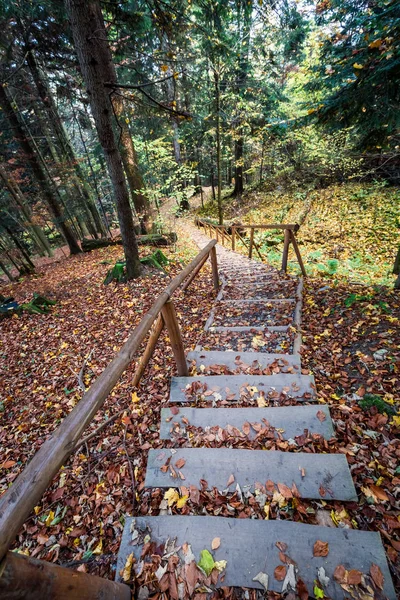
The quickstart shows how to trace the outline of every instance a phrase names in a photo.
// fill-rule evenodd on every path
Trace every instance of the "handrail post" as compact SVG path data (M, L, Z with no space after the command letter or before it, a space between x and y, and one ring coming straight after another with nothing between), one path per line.
M255 228L251 227L250 234L249 251L249 255L248 256L250 260L252 257L252 253L254 238L254 229Z
M139 362L132 381L132 386L137 387L139 383L147 365L152 357L154 350L162 331L164 327L164 319L160 313L157 320L153 325L145 350Z
M225 244L224 241L225 243L224 236L224 229L225 228L221 227L221 239L223 247Z
M301 270L302 273L304 277L307 277L307 274L304 265L296 239L294 234L293 231L290 231L290 235L291 241L297 257Z
M282 265L281 267L282 271L287 272L289 246L291 239L290 231L286 228L284 231L284 245L282 257Z
M235 251L235 239L236 227L234 226L233 225L231 231L232 231L231 235L232 241L232 251Z
M214 288L217 293L219 290L219 279L218 266L216 250L215 246L211 248L210 253L210 258L212 269L212 275Z
M166 325L177 367L178 376L188 376L188 369L183 343L174 305L172 300L168 300L162 309L162 316Z
M59 598L67 598L71 600L97 600L101 598L111 598L115 600L131 600L131 590L129 586L96 576L62 567L49 562L35 559L13 552L8 552L0 564L0 598L22 598L26 600L53 600Z

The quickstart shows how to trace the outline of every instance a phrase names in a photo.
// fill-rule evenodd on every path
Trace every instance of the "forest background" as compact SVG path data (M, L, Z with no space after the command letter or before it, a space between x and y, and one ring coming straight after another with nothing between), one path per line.
M1 126L0 267L9 279L34 271L37 255L49 256L66 243L71 253L79 253L82 239L110 236L113 229L120 228L127 262L127 277L136 277L140 271L133 222L136 233L157 232L165 225L161 207L167 197L175 199L177 216L195 194L201 194L201 215L252 222L300 222L299 240L309 274L344 276L363 283L391 284L399 269L399 147L400 9L396 0L326 0L316 3L284 1L172 1L74 2L2 2L0 117ZM259 246L273 264L278 262L283 239L271 233L257 236ZM107 123L100 117L108 112Z

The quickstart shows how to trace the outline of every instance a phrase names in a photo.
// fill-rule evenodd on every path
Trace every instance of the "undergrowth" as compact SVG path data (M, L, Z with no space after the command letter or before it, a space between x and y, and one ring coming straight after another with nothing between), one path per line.
M393 279L392 270L395 256L400 239L400 190L380 183L353 183L336 184L324 189L308 191L285 191L279 188L274 191L257 190L244 195L241 200L234 200L226 194L224 198L225 219L245 223L259 224L274 223L300 223L300 228L297 237L307 274L332 278L347 278L355 282L367 284L392 285ZM283 246L283 234L277 230L255 233L255 240L261 252L273 266L280 266ZM215 201L210 200L197 212L202 216L217 217L217 208ZM295 273L301 272L292 248L289 255L289 271Z

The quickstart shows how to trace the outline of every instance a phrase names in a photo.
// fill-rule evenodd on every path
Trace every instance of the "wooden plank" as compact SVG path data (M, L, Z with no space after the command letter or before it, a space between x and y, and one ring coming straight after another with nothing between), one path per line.
M187 360L190 367L194 360L198 369L203 364L205 367L213 365L225 365L231 370L237 369L240 364L251 366L254 365L264 369L276 362L283 372L289 368L300 368L300 359L299 355L294 355L270 354L258 352L239 352L217 351L201 351L192 351L187 354Z
M180 376L184 376L188 375L188 372L185 354L182 337L173 302L169 299L162 309L162 316L166 326L177 368L177 371Z
M328 407L324 405L319 406L306 405L302 406L255 408L251 407L235 408L200 408L180 407L178 414L172 414L170 408L162 408L161 413L160 439L171 439L171 430L180 429L179 435L186 436L186 425L181 419L186 419L191 426L201 428L217 426L224 428L230 425L241 430L244 423L263 423L262 419L268 421L272 427L280 430L281 435L284 440L292 439L303 434L306 428L311 434L316 433L321 435L328 440L334 436L334 430ZM252 429L249 434L250 440L255 435ZM326 418L321 421L317 416L317 412L322 419L322 415Z
M267 376L245 375L221 375L197 377L174 377L171 379L170 398L169 402L189 402L193 400L185 394L186 387L190 387L193 383L198 382L204 386L203 390L197 391L193 398L201 397L204 391L211 390L217 394L223 399L234 394L234 399L239 400L242 394L249 394L248 388L251 387L255 396L262 392L267 396L269 392L285 393L289 397L310 401L315 400L315 386L314 379L311 375L288 374L276 374ZM213 395L208 399L213 400Z
M158 516L153 517L128 518L125 523L124 531L117 563L117 578L124 566L129 555L134 552L139 568L143 568L140 561L142 545L132 543L132 531L136 529L143 531L148 530L157 547L166 542L167 539L176 539L176 546L181 548L184 543L190 544L197 562L200 558L200 552L205 549L211 550L212 540L217 537L221 539L220 547L212 553L216 561L227 560L224 580L217 585L263 589L261 585L253 580L258 573L266 573L269 577L268 590L281 593L283 581L276 581L273 570L282 565L276 543L286 544L287 548L284 553L296 563L299 577L304 581L310 596L313 597L314 581L321 566L330 580L325 589L325 595L333 600L344 600L350 596L335 580L333 574L338 565L343 565L348 570L358 570L367 575L372 564L378 565L384 577L384 585L383 594L390 600L397 600L380 535L374 532L309 525L285 520L261 520L198 516ZM327 557L313 557L313 546L318 541L327 542L329 551ZM177 554L183 559L181 551Z
M145 487L179 488L183 485L188 486L192 485L201 490L200 480L206 481L209 491L215 487L221 491L228 487L232 493L238 483L242 490L254 491L257 481L264 485L268 479L275 484L285 484L290 490L295 483L301 498L322 500L357 501L357 496L346 458L344 454L317 454L302 452L290 452L221 448L181 448L177 449L150 449L148 456ZM164 472L160 468L167 464L175 465L180 459L185 460L184 466L174 468L185 476L184 483L180 477L172 477L170 471ZM227 483L232 474L235 480L229 487Z

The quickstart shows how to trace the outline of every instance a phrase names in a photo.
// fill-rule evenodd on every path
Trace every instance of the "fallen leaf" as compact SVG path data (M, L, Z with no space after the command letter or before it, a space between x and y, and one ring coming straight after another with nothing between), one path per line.
M284 565L280 565L276 567L274 571L274 578L278 581L282 581L285 579L286 575L286 568Z
M314 545L313 549L313 553L314 557L326 557L329 553L329 546L328 542L323 542L319 540L317 540Z
M126 562L121 574L124 582L128 582L131 578L131 572L133 564L134 556L132 552L127 558Z
M370 573L373 580L375 584L379 589L383 590L384 582L384 577L381 570L379 566L375 564L372 564L370 568Z
M215 565L214 559L213 558L210 552L206 549L205 549L200 552L200 560L197 564L198 567L208 576L210 575Z
M320 422L322 422L326 420L326 414L321 410L319 410L316 414L317 417Z
M235 482L235 478L233 474L231 474L229 478L227 483L227 487L229 487L231 485Z
M264 587L265 591L268 591L268 588L269 578L267 574L262 572L259 572L252 580L259 583Z
M176 461L175 465L177 469L181 469L186 463L186 460L183 458L181 458Z
M215 537L212 541L211 546L212 550L215 550L219 548L220 546L221 541L219 537Z
M349 585L360 585L362 580L362 573L359 571L354 569L347 572L347 581Z

